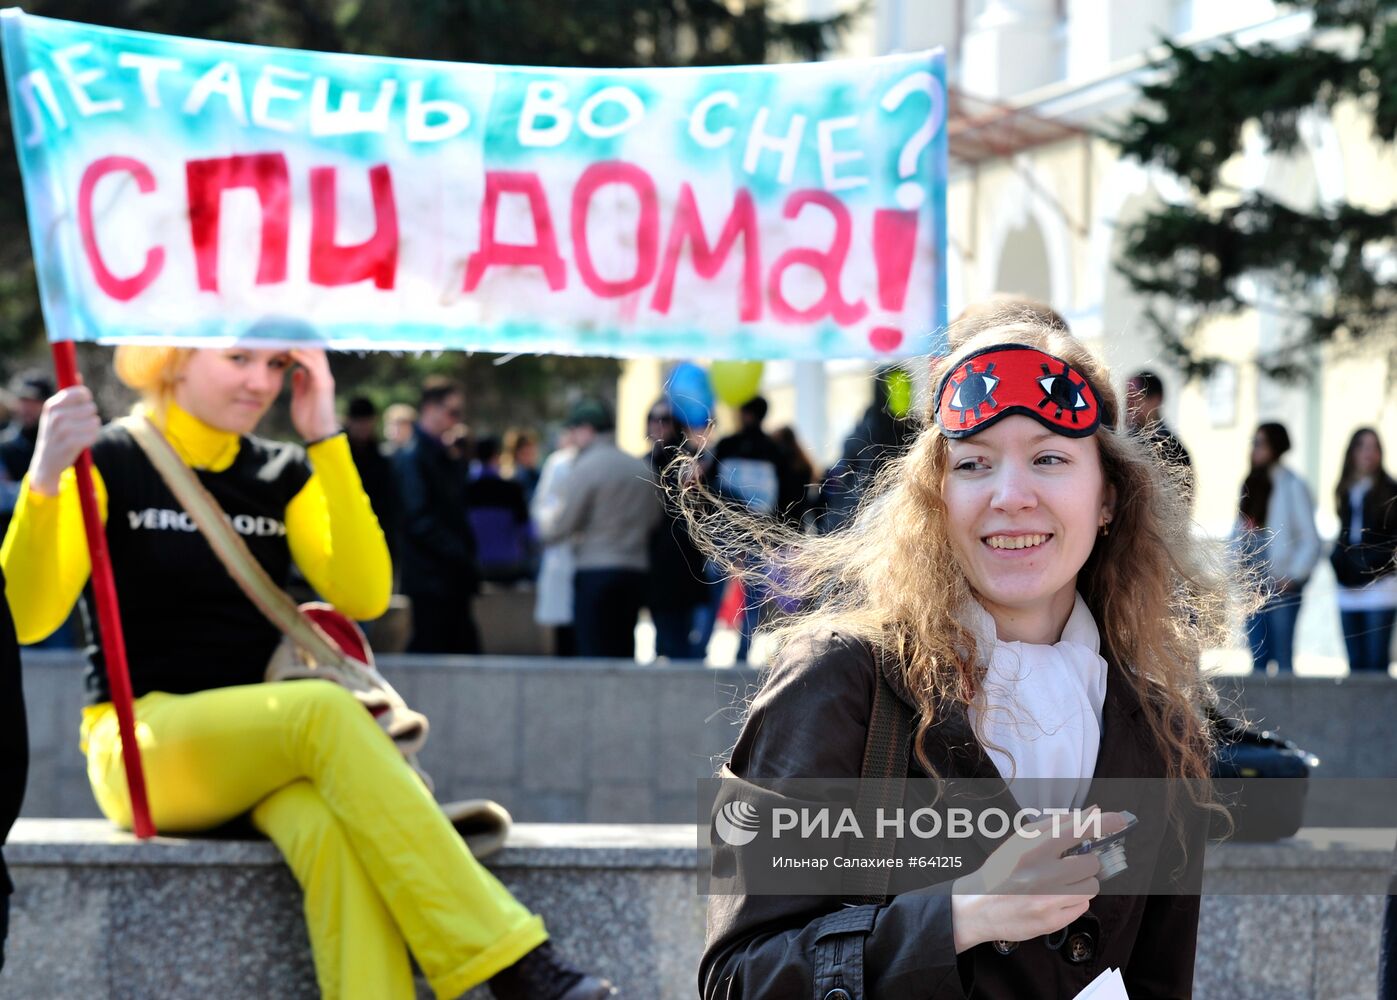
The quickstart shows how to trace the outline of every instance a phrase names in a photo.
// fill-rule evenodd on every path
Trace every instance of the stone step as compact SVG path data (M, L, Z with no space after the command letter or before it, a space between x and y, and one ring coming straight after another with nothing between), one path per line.
M505 657L382 657L380 668L405 698L431 716L432 733L421 758L443 800L487 797L503 803L521 822L693 823L697 782L715 774L715 759L733 747L746 700L761 678L751 669L714 669L695 664L656 666L625 661ZM1294 740L1322 760L1307 801L1306 822L1313 825L1379 826L1385 819L1327 779L1397 778L1397 684L1385 676L1338 678L1218 678L1225 704ZM23 815L37 817L98 817L76 740L82 698L81 661L76 653L25 652L24 679L31 731L31 775Z
M0 975L0 998L80 998L95 1000L276 997L293 999L317 995L296 885L270 842L163 837L141 844L103 821L26 819L19 821L5 850L16 885L6 968ZM1370 998L1375 994L1383 890L1392 869L1394 830L1305 829L1295 838L1272 844L1223 844L1208 848L1195 984L1198 1000L1332 1000ZM582 964L615 978L628 998L692 1000L703 938L704 906L695 878L697 831L692 825L520 824L488 865L525 904L544 915L559 948Z

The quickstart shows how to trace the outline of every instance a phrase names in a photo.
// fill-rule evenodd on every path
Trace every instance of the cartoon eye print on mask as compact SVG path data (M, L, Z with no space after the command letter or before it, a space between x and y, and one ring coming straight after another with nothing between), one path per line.
M964 358L944 376L937 392L936 420L948 438L964 438L974 434L1012 413L1026 414L1054 432L1071 437L1084 437L1093 434L1101 423L1100 401L1089 381L1061 359L1026 345L1006 344L986 347Z

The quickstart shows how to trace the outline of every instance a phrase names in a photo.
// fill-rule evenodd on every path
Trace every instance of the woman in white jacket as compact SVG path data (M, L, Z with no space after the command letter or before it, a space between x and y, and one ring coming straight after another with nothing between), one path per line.
M573 578L575 566L572 541L567 540L544 545L536 585L535 622L552 629L553 653L558 656L572 656L575 652L573 624ZM555 450L544 463L530 506L531 517L541 536L546 534L562 509L566 495L566 483L578 452L572 443L570 430L565 430L559 439Z
M1241 488L1236 538L1245 557L1261 577L1269 595L1263 607L1247 620L1247 633L1254 669L1265 671L1273 659L1280 674L1293 671L1295 629L1303 589L1321 553L1321 543L1315 525L1315 505L1305 481L1279 462L1291 445L1285 426L1278 423L1260 424L1252 441L1251 469Z

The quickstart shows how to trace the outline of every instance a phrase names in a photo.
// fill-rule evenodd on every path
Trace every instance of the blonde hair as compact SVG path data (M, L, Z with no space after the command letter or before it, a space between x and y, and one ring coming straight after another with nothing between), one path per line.
M116 375L122 383L140 394L142 401L158 413L163 411L172 398L175 384L194 349L185 347L134 345L120 345L115 350L113 365Z
M941 702L969 704L983 689L985 666L961 608L975 596L952 547L942 486L948 463L948 439L930 422L903 455L885 466L849 524L830 535L809 536L751 519L691 489L680 499L702 544L736 574L761 579L785 603L799 602L801 610L777 623L770 632L778 646L815 628L836 631L888 651L919 711L914 752L927 774L937 777L923 746ZM1146 725L1165 761L1165 774L1139 776L1188 779L1190 798L1203 805L1211 745L1202 710L1216 699L1198 667L1202 650L1226 640L1233 590L1219 555L1193 533L1183 481L1140 440L1117 427L1119 407L1106 367L1067 331L1021 313L952 338L953 352L932 364L932 386L972 350L1008 341L1035 347L1064 360L1091 383L1101 401L1102 423L1095 435L1104 478L1117 497L1108 535L1099 538L1078 575L1077 587L1097 622L1104 654L1139 699Z

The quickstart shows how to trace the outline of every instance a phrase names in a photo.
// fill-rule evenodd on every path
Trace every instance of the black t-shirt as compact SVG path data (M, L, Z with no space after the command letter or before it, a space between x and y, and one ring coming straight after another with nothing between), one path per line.
M105 427L91 452L108 491L107 532L134 695L156 691L184 693L262 681L266 664L281 638L279 630L244 595L128 432L117 424ZM234 462L223 472L198 470L196 474L273 580L284 587L292 564L285 524L285 507L307 482L312 472L302 447L244 436ZM93 704L111 699L99 650L89 650L88 693ZM89 584L87 600L89 622L96 627Z

